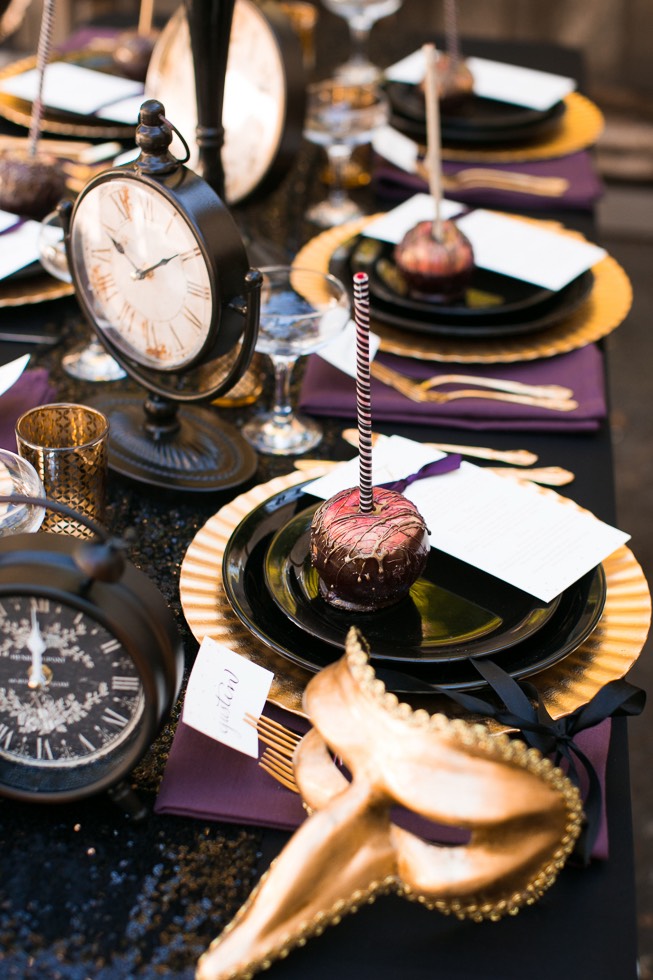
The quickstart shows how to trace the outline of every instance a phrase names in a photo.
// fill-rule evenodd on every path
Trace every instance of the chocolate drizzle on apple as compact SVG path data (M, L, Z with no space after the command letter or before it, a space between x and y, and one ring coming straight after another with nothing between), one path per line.
M373 489L373 510L369 513L361 513L359 506L360 490L356 487L339 492L318 507L312 520L310 549L311 560L319 575L321 596L335 608L357 612L371 612L394 604L403 599L425 568L430 548L428 531L421 515L413 503L397 492L378 487Z

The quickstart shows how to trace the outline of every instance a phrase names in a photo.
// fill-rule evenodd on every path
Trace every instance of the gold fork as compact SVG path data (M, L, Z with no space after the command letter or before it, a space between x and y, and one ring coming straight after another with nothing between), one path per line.
M569 180L561 177L545 177L508 171L496 170L484 168L471 167L451 174L442 174L442 186L446 190L485 188L504 190L541 196L560 197L569 189ZM417 173L426 180L428 179L425 161L419 160L417 164Z
M261 768L292 792L299 792L295 781L292 760L294 750L301 740L303 736L292 731L280 723L263 715L256 717L248 713L243 717L247 723L256 729L260 740L268 746L264 751L258 763Z
M573 397L573 390L567 387L555 384L534 385L512 380L460 374L441 374L426 379L420 382L415 382L418 387L426 391L438 386L448 384L471 384L496 390L538 397L558 399L568 399Z
M578 403L572 398L555 398L495 391L484 391L477 389L460 389L448 392L437 392L426 390L417 383L382 364L373 360L370 366L372 376L398 391L411 400L421 404L428 403L443 404L454 400L466 398L479 398L546 408L553 411L570 411L578 407Z
M292 761L288 757L274 749L270 748L266 748L258 763L259 767L274 778L282 785L289 790L295 793L299 794L299 790L295 779Z
M304 736L294 732L275 720L262 715L257 718L250 713L245 713L244 720L248 724L256 729L260 740L265 744L279 751L286 751L290 758L294 749Z

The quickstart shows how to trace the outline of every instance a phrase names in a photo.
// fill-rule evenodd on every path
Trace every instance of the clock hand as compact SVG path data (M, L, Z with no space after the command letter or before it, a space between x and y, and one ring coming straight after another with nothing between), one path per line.
M153 265L142 270L136 270L131 275L132 280L141 280L147 276L147 275L161 266L165 265L178 256L178 253L175 254L160 260Z
M46 651L47 647L40 630L34 607L32 607L31 614L31 630L26 641L26 645L31 654L31 664L28 674L28 687L31 689L36 689L48 683L49 680L47 668L44 668L42 661L42 654Z
M125 257L132 266L136 273L139 273L138 267L133 261L126 251L123 245L118 241L109 235L110 240L117 252Z

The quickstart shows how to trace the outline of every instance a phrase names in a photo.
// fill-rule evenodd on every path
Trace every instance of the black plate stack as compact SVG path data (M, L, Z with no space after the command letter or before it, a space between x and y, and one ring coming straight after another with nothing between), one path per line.
M396 693L430 693L436 685L438 689L459 691L479 689L485 685L471 658L490 657L515 679L530 676L562 660L587 638L598 622L605 602L606 584L602 565L595 568L547 604L453 557L432 549L426 569L407 597L389 610L368 614L346 614L331 607L319 595L317 578L307 553L311 518L319 501L304 492L304 482L269 498L249 513L234 530L224 554L222 571L225 590L233 609L250 632L283 657L314 673L343 656L346 633L351 625L358 626L371 647L370 658L378 674Z

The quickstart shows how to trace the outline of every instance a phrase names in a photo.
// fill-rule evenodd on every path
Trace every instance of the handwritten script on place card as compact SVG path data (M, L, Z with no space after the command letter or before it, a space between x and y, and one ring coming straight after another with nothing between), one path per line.
M428 527L432 546L519 588L545 602L549 602L627 541L629 535L601 521L550 491L542 491L533 485L503 478L465 461L457 471L414 482L404 493L419 509ZM443 454L397 436L379 439L374 448L373 479L376 484L409 475ZM325 476L304 487L307 493L326 499L336 492L358 484L358 462L358 457L332 470Z
M200 647L188 682L183 711L183 722L211 738L254 758L258 758L258 736L256 730L243 720L246 713L259 717L262 712L274 674L242 657L209 637L205 637Z

